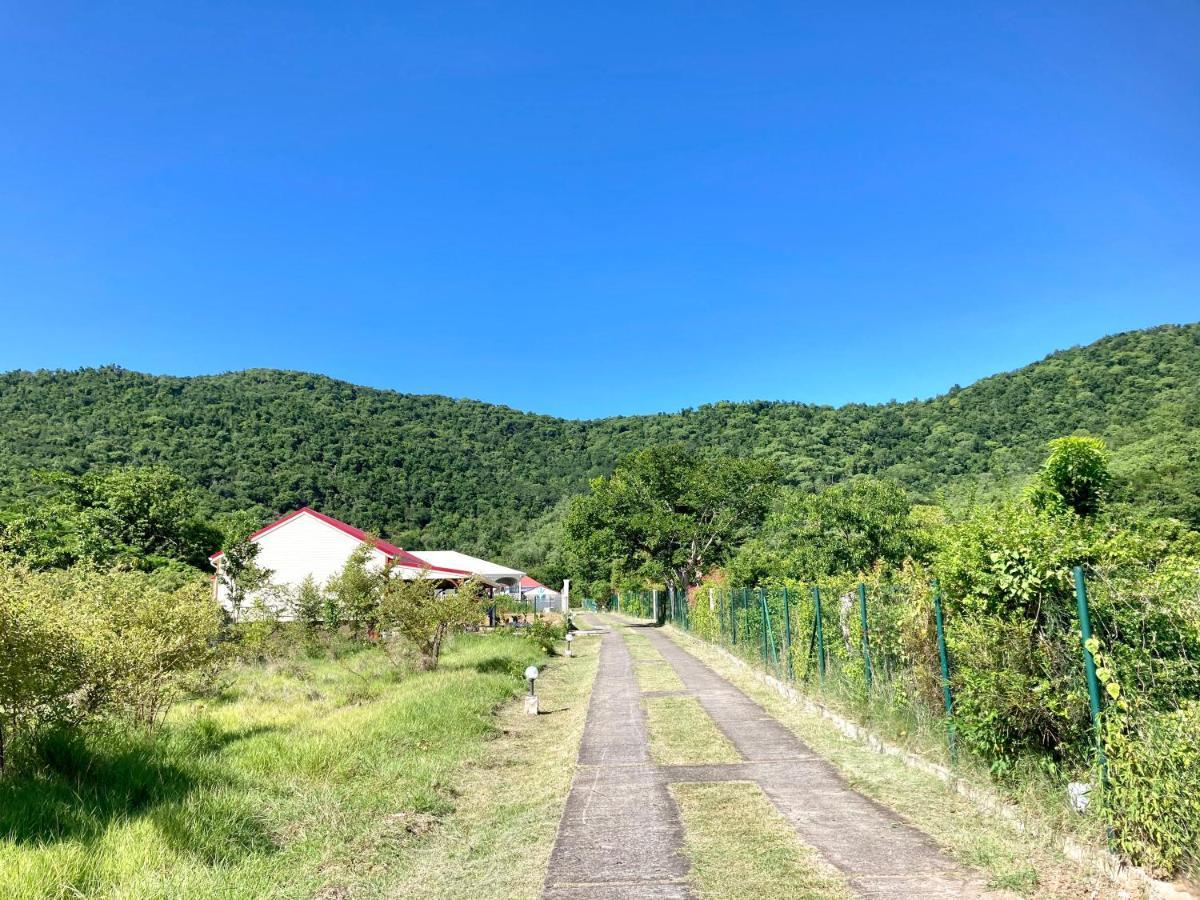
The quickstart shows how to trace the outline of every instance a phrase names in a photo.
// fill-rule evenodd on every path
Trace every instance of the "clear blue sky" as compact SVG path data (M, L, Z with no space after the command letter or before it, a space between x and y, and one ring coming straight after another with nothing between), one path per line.
M372 386L472 397L570 417L666 410L724 399L781 399L836 403L924 397L1117 330L1200 319L1200 5L1192 1L1120 3L452 3L60 3L44 0L0 5L0 369L116 364L157 373L193 374L262 366L312 370Z

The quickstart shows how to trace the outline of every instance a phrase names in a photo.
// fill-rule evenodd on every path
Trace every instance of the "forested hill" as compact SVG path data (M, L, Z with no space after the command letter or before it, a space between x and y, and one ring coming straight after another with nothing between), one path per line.
M30 469L82 470L131 463L165 463L205 488L215 511L259 504L269 514L307 503L414 547L438 545L497 552L565 496L583 489L589 477L608 471L621 454L650 442L681 441L777 459L791 482L811 487L863 472L891 475L925 496L978 477L985 485L1012 480L1034 469L1049 438L1078 432L1103 435L1117 451L1114 466L1130 488L1170 512L1200 519L1200 324L1119 334L929 400L836 408L792 403L721 403L671 414L572 422L478 402L367 389L317 375L263 369L191 378L145 375L116 368L8 373L0 377L0 490L11 499L28 490Z

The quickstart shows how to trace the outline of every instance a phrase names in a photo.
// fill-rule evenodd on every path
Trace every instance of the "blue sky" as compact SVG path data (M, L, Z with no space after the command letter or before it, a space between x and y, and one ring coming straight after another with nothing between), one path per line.
M0 369L119 364L138 370L185 375L264 366L316 371L372 386L465 396L571 417L667 410L725 399L779 399L837 403L925 397L1118 330L1200 319L1200 6L1194 3L515 3L45 3L0 5Z

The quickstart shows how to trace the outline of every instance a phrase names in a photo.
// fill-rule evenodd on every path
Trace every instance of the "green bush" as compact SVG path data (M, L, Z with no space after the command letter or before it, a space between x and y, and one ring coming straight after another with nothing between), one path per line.
M1103 794L1103 813L1112 830L1116 847L1135 863L1165 874L1200 867L1200 701L1190 701L1169 712L1150 712L1126 722L1115 716L1105 729L1105 743L1108 762L1108 785Z
M526 636L535 642L547 655L554 655L556 643L565 639L566 627L564 623L558 622L551 622L541 618L536 618L525 629Z
M156 726L182 690L185 677L209 658L219 625L219 613L208 586L197 579L181 587L164 587L151 575L137 571L100 572L86 567L37 572L6 562L0 565L0 743L27 741L49 726L74 726L88 717L105 713L122 716L147 729Z

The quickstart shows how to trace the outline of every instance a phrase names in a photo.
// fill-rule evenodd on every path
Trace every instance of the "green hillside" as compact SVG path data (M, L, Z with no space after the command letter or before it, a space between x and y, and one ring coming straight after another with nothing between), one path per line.
M1128 495L1200 523L1200 324L1119 334L926 401L835 408L795 403L720 403L669 414L573 422L478 402L367 389L317 375L263 369L191 378L146 375L111 367L73 371L17 371L0 376L0 489L11 499L29 491L29 471L165 463L203 487L215 511L258 505L269 514L307 503L414 547L439 545L494 552L528 532L534 520L633 448L661 441L680 441L773 458L795 485L818 486L862 471L894 476L924 497L946 490L999 490L1033 470L1049 438L1078 432L1103 435L1116 450L1114 465Z

